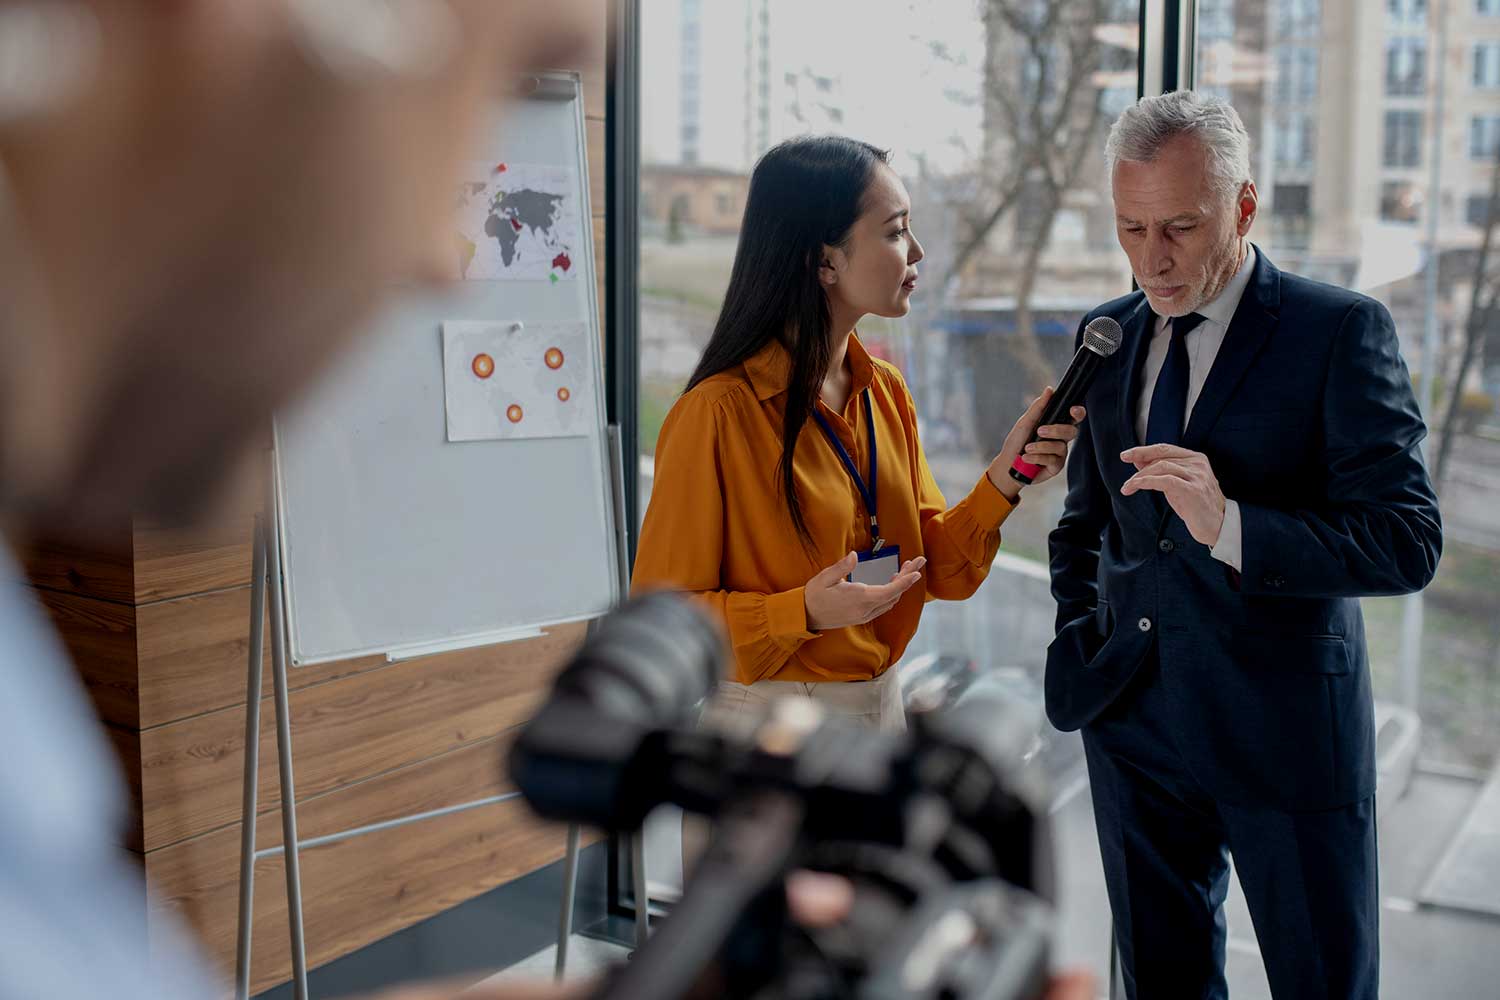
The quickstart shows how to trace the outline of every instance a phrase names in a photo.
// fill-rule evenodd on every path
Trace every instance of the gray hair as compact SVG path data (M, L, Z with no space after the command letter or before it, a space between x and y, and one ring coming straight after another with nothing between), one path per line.
M1232 199L1246 181L1250 181L1249 135L1239 115L1229 103L1220 98L1186 90L1145 97L1126 109L1111 127L1105 146L1106 167L1111 177L1118 161L1152 162L1169 141L1181 135L1191 135L1201 142L1208 155L1214 187L1227 199Z

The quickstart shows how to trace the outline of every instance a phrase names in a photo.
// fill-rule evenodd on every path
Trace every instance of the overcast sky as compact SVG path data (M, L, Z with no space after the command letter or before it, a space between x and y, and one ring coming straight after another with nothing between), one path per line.
M784 74L809 68L840 81L834 101L844 112L843 132L893 149L903 161L899 169L914 169L909 156L922 151L937 167L957 166L962 156L950 147L950 137L960 135L977 148L981 109L948 98L949 90L972 96L978 92L984 41L977 0L770 0L771 78L779 84ZM701 91L705 161L742 159L744 125L744 57L747 3L756 0L701 0L705 77ZM680 157L681 0L642 0L643 143L646 162L676 162ZM933 58L932 44L945 46L951 61Z

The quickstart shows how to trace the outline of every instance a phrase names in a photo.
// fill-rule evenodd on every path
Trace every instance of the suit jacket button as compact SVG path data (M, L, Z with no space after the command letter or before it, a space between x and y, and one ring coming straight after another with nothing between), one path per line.
M1149 632L1152 627L1152 623L1150 619L1146 617L1141 617L1138 622L1138 627L1141 632Z
M1165 554L1173 552L1175 548L1175 543L1169 539L1162 539L1158 545L1159 551Z

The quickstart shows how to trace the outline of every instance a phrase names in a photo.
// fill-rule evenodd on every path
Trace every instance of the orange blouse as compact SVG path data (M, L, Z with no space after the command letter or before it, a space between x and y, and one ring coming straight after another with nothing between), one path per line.
M899 545L902 561L927 556L923 577L893 609L871 623L813 633L807 626L804 590L807 580L853 551L871 547L869 523L859 491L818 424L810 419L798 439L794 467L797 491L813 541L811 554L801 543L780 488L781 433L791 359L775 340L743 365L710 378L683 395L668 414L658 438L652 494L642 527L633 579L634 590L669 588L698 594L726 624L734 652L736 680L831 681L872 679L898 660L915 632L926 599L962 600L972 595L987 575L1000 543L999 527L1013 507L985 475L958 505L948 510L918 442L915 405L897 368L870 357L854 335L847 350L854 383L844 413L816 403L864 475L869 467L869 432L859 394L870 387L878 449L877 510L885 543Z

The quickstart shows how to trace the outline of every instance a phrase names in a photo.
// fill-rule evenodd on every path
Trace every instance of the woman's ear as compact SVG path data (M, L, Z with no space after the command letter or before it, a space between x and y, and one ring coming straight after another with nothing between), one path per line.
M840 273L846 265L846 260L843 252L840 248L824 245L821 250L818 274L820 283L826 286L836 285Z

